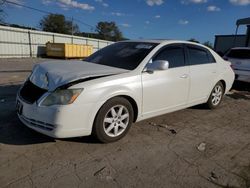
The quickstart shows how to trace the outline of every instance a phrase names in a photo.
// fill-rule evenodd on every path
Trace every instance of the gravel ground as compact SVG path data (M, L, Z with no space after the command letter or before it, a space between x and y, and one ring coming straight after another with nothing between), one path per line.
M54 139L30 130L20 123L15 113L15 97L17 90L30 72L33 65L46 59L0 59L0 66L0 187L104 187L169 187L173 188L192 187L209 188L213 187L250 188L250 84L236 83L233 90L226 96L220 108L212 111L197 106L144 121L134 124L125 138L115 143L107 144L99 144L91 137L86 137L67 139Z

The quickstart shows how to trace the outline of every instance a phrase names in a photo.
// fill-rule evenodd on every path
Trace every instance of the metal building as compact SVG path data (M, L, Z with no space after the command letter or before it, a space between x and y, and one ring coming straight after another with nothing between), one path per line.
M46 42L57 43L64 43L81 44L92 45L94 52L114 42L91 38L81 37L70 35L47 32L16 28L5 26L0 26L0 58L19 57L37 57L42 56L46 54Z
M245 18L237 20L236 23L236 30L235 35L215 35L215 39L214 46L215 51L219 53L219 54L223 54L230 49L234 47L250 47L250 16L249 18ZM244 35L238 35L238 28L241 26L246 26L247 28L246 34Z

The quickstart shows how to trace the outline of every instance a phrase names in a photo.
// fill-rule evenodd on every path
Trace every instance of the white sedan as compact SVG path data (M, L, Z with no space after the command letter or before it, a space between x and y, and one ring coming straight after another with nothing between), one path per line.
M34 66L32 73L20 89L17 96L17 113L21 121L28 127L46 135L57 138L75 137L93 135L102 142L111 142L119 139L126 135L132 123L196 105L206 103L208 107L212 109L218 107L224 94L230 90L234 80L234 75L229 62L224 60L212 50L202 45L189 42L165 40L145 40L141 41L128 41L115 43L98 51L83 61L54 61L41 63Z

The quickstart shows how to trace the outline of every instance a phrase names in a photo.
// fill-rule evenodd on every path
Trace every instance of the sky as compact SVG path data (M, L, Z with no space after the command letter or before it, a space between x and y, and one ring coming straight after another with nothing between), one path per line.
M250 0L7 0L9 1L55 13L63 14L70 18L72 17L91 26L87 26L77 22L82 32L92 32L99 21L114 21L119 27L125 37L131 39L171 39L186 40L194 38L201 42L209 41L213 43L215 35L228 34L233 34L236 28L235 24L237 19L250 17ZM46 14L30 10L26 8L5 3L1 5L4 9L5 13L5 22L12 23L39 28L39 22ZM239 31L240 34L247 32L245 27L242 26ZM4 1L0 0L0 4Z

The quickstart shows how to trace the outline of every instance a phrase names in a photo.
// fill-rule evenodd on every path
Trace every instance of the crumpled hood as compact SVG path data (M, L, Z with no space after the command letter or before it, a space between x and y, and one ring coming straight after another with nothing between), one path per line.
M32 73L29 79L34 84L41 88L48 89L46 90L52 91L59 87L69 83L72 82L83 79L88 78L99 76L103 76L122 73L126 72L129 70L112 67L82 61L78 61L65 60L61 61L53 61L41 63L34 66Z

